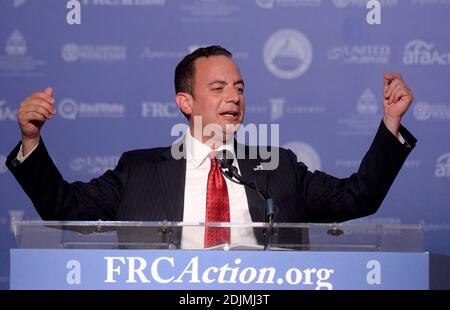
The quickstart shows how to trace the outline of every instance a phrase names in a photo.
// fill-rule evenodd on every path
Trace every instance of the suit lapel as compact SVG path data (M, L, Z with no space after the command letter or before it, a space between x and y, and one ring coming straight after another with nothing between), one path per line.
M171 148L169 148L162 153L163 160L157 166L158 175L160 180L163 199L167 214L167 220L172 221L183 221L184 203L185 179L186 175L186 160L184 155L181 159L174 159L171 154ZM183 153L182 145L182 141L176 144Z
M262 189L267 191L267 171L261 170L254 170L254 168L261 164L261 160L257 158L255 159L238 159L239 168L242 176L247 179L251 181L255 181L258 187ZM247 197L250 214L253 222L265 222L265 202L256 191L246 186L245 188ZM246 152L246 158L248 157L248 153ZM248 147L245 147L247 151L248 151ZM240 158L239 154L237 158Z

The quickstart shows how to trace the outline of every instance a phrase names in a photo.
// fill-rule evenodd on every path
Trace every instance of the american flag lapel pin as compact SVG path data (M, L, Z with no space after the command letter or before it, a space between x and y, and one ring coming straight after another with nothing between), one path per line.
M260 164L256 166L253 170L255 171L264 170L263 166L261 165L263 164Z

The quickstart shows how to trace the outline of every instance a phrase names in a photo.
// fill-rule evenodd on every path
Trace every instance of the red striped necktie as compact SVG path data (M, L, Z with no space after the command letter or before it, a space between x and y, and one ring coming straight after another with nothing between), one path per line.
M215 222L230 222L230 212L227 185L223 176L221 173L220 168L215 159L210 156L211 160L211 167L208 175L206 201L206 223ZM204 244L205 248L211 247L216 245L230 242L230 227L223 228L217 227L206 227L205 232Z

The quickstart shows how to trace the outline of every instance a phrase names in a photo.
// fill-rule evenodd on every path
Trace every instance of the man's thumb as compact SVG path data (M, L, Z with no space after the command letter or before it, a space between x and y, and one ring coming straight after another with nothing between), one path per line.
M53 88L51 87L47 87L44 92L48 95L51 96L53 95Z

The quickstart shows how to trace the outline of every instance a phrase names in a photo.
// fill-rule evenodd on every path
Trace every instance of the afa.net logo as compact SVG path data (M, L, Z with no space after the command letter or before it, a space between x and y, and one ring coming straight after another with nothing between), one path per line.
M436 48L434 43L427 42L422 40L412 40L405 45L403 59L403 63L406 65L430 65L443 66L450 65L450 51L440 51Z
M450 153L447 153L442 155L437 159L436 163L435 176L438 178L450 177Z

